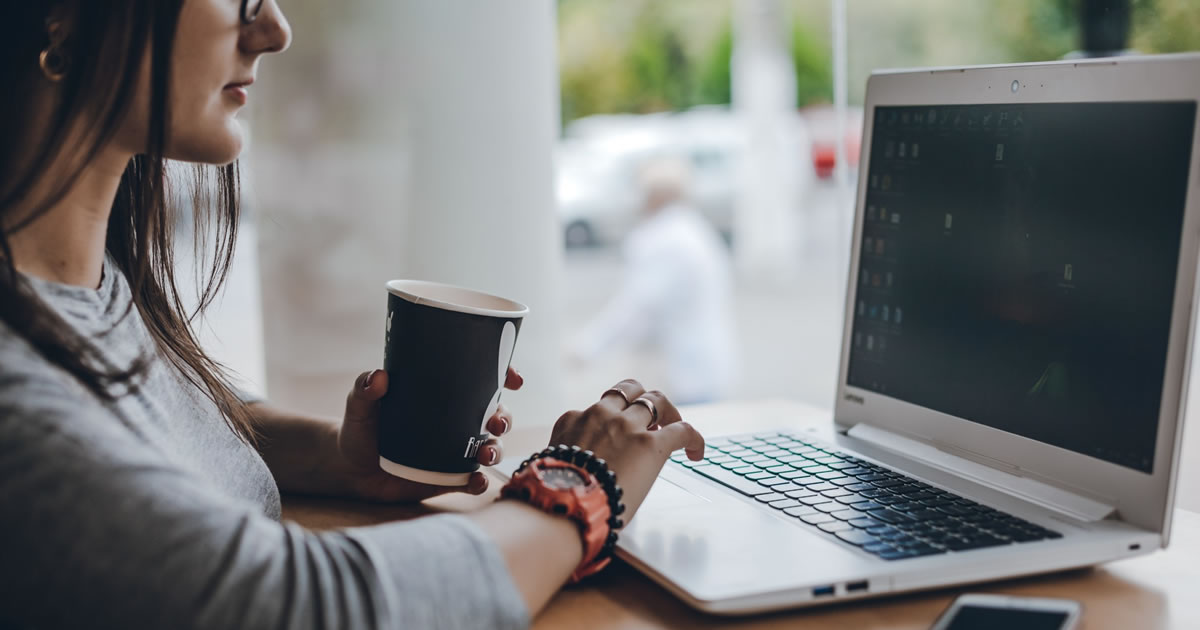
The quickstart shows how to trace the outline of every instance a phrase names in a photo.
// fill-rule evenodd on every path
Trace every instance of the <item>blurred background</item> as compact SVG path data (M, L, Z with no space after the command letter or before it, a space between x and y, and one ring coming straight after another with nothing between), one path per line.
M245 119L252 139L242 162L246 215L235 268L223 299L202 323L206 343L254 390L294 408L336 416L357 373L381 365L386 279L410 277L456 283L497 293L531 305L514 361L527 378L525 391L504 398L522 425L551 424L563 410L588 405L613 383L630 375L687 402L781 396L832 408L866 79L877 68L1043 61L1075 56L1177 52L1200 49L1200 4L1189 0L909 0L903 3L836 0L532 0L516 3L362 0L351 3L281 0L296 37L287 54L264 60ZM1200 431L1190 431L1183 502L1200 510Z

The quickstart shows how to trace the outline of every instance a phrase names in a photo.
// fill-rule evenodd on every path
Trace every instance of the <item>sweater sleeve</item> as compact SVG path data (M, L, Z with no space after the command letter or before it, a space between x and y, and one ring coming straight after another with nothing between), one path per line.
M0 377L0 581L0 627L179 628L523 628L529 624L529 615L497 549L470 520L450 514L372 527L316 532L266 517L258 505L230 497L146 442L97 404L84 404L47 383Z

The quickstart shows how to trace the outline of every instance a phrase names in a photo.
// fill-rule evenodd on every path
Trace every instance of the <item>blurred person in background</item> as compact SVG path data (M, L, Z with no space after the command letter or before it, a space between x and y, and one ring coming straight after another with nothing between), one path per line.
M483 493L489 481L478 471L463 488L433 488L381 472L376 441L379 401L389 386L386 371L364 372L351 387L342 419L316 418L238 396L222 367L201 349L176 287L172 160L195 164L199 197L218 200L197 208L198 228L216 231L216 254L202 305L210 303L229 269L239 217L237 158L246 138L237 114L247 102L262 56L287 49L292 34L276 0L23 0L0 3L0 74L11 93L0 101L0 515L0 628L523 628L569 578L599 569L623 522L633 516L671 452L685 448L692 459L702 458L704 442L664 395L630 380L620 382L584 411L569 411L553 426L552 443L576 446L558 458L578 479L571 491L590 493L588 528L536 507L518 493L472 513L443 515L366 527L314 532L281 520L281 491L394 503L415 502L450 490ZM499 440L490 439L477 451L481 464L494 465L503 456ZM485 425L496 436L512 428L512 416L501 408ZM507 387L520 388L523 379L510 370ZM553 493L546 484L523 489Z
M569 352L573 361L586 364L606 353L648 343L662 352L666 365L666 379L675 401L680 404L710 402L730 395L737 372L737 353L732 306L732 273L729 252L717 230L689 202L690 169L682 159L659 157L646 161L638 174L644 200L640 219L623 244L626 267L619 290L574 340Z

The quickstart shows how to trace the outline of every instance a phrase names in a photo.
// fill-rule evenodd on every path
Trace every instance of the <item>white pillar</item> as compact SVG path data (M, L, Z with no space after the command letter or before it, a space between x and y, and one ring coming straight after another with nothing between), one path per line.
M798 239L798 183L802 180L799 169L811 166L798 164L795 73L790 51L790 23L780 0L745 0L734 3L735 45L732 62L732 92L734 108L745 133L746 149L739 168L740 187L735 209L735 260L744 281L768 281L785 279L794 272Z
M268 395L293 407L337 414L356 373L381 365L386 279L419 278L465 285L525 302L531 307L513 361L526 377L526 391L504 397L520 425L549 424L562 412L559 285L561 272L561 237L554 207L552 154L558 127L555 4L549 0L518 2L376 2L348 5L339 23L328 23L325 2L298 0L290 5L297 39L289 52L264 64L265 109L255 111L256 136L251 161L262 216L259 222L263 276Z
M400 73L408 107L408 142L412 157L410 184L406 191L410 207L404 275L476 287L527 303L532 310L523 325L513 361L527 378L529 391L505 396L522 423L552 423L561 413L562 396L559 287L562 264L562 237L555 210L552 155L558 134L559 106L555 6L550 0L516 2L403 2L398 36L406 63Z

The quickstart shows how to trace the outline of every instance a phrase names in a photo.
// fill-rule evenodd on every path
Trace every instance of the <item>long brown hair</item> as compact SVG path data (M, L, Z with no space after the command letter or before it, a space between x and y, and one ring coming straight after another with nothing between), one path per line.
M213 261L196 309L188 313L175 282L174 241L177 209L167 202L172 192L164 157L169 117L170 59L183 0L23 0L0 3L0 74L10 89L0 104L0 210L0 321L22 336L49 361L65 370L103 400L112 400L123 391L135 390L154 357L143 356L128 366L109 365L92 341L74 332L34 291L15 268L9 238L61 200L86 166L114 136L131 103L146 50L150 56L150 113L146 147L125 168L109 219L106 250L131 284L134 306L146 324L161 354L216 404L235 433L247 440L254 437L247 410L231 388L226 370L202 350L191 322L215 299L231 265L239 220L239 177L236 163L221 167L195 166L190 188L198 259ZM61 95L49 115L44 137L26 137L36 113L32 101L13 96L34 93L36 82L48 80L39 64L39 55L54 43L67 63L57 87ZM67 174L49 194L32 200L39 179L51 165L65 163ZM52 42L48 27L53 22L66 24L66 41ZM22 204L33 211L14 218L14 209ZM211 256L200 256L203 247L211 247Z

